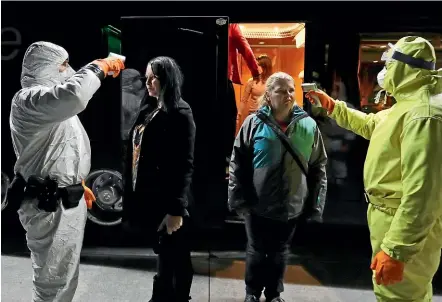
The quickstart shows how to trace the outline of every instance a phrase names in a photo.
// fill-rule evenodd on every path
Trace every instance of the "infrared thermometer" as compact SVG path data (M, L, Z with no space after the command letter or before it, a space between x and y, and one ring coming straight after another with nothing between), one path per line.
M125 62L126 58L125 56L119 55L115 53L111 52L110 52L108 56L108 58L112 57L117 58L123 61L123 63ZM115 72L112 71L108 72L108 75L113 75L113 73Z
M318 89L316 83L303 83L301 86L304 93L306 93L310 91L317 91ZM317 107L322 107L321 103L317 95L311 95L314 100L315 101L313 105Z

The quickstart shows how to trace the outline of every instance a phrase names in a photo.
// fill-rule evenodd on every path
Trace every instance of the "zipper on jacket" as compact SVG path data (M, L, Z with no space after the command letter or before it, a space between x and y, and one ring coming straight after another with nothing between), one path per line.
M308 117L308 114L306 113L304 113L294 119L290 122L287 128L289 130L292 125L297 122L303 118Z
M284 162L285 157L288 152L284 147L282 143L281 144L281 149L280 147L281 153L280 151L281 156L280 173L280 178L281 184L285 184L283 179L285 170L285 160ZM303 118L308 117L308 113L304 113L292 120L287 127L287 131L282 133L289 138L290 138L290 127L297 122ZM281 204L285 206L286 207L288 206L289 202L283 195L282 197L283 190L281 190L281 197L280 195ZM278 127L280 127L274 121L273 117L269 118L269 119L272 123Z

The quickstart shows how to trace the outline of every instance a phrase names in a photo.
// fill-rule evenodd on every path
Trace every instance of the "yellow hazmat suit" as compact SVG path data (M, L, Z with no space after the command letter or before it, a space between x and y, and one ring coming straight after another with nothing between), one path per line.
M398 102L392 108L373 114L367 114L348 108L345 102L337 101L330 115L341 126L362 136L370 141L364 169L364 182L369 202L368 220L373 257L382 250L390 257L405 263L402 282L388 285L378 285L373 278L374 291L378 301L385 302L423 302L432 300L432 279L438 268L440 262L442 241L442 73L434 70L421 68L405 63L403 58L387 60L384 87ZM436 62L434 47L427 41L419 37L403 37L389 52L389 57L396 50L402 54L429 62Z

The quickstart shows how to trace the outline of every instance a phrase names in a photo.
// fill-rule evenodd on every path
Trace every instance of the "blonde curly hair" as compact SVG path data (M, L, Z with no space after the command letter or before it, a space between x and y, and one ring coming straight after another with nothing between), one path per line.
M276 82L282 80L290 81L294 84L295 82L293 78L293 77L286 73L282 72L276 72L271 75L267 80L265 86L265 91L258 101L260 107L269 106L270 102L268 94L273 87L274 87Z

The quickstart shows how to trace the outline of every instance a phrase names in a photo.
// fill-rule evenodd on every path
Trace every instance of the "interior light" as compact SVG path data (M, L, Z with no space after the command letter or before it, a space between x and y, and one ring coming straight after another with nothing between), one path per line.
M266 43L262 41L258 43L260 44L261 45L262 45Z
M383 49L387 47L386 45L382 45L382 46L379 47Z
M245 29L245 26L243 25L239 25L240 29L243 30Z
M280 29L278 27L274 27L274 31L278 31Z
M378 63L378 61L373 61L373 63Z

